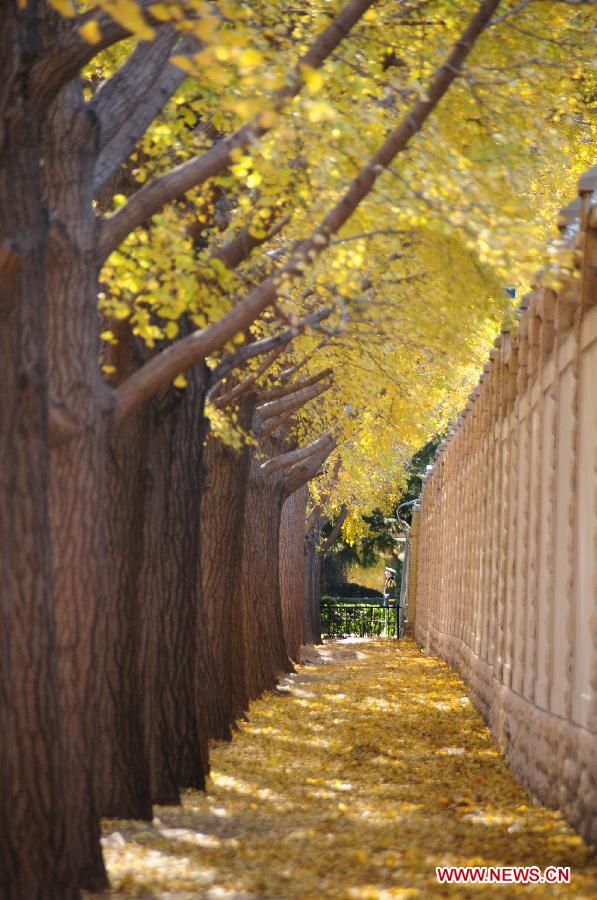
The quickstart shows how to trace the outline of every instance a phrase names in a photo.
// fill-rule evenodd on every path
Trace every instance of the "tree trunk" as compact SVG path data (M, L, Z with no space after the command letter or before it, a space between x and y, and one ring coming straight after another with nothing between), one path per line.
M0 12L0 45L5 49L0 58L0 295L0 353L3 363L0 414L0 722L3 738L0 742L0 897L4 900L68 900L79 896L65 833L68 802L64 795L55 636L47 496L49 474L47 377L45 344L46 306L44 275L48 217L41 201L41 118L28 108L27 82L21 67L32 36L31 24L15 4L6 4ZM19 112L2 119L5 108Z
M79 78L73 80L60 93L49 109L45 132L45 196L51 223L47 261L48 321L48 354L50 395L65 426L52 448L50 459L50 510L61 704L65 733L66 788L73 807L67 823L69 847L73 848L80 871L80 885L90 890L102 890L107 883L99 842L99 826L94 783L98 729L101 638L105 630L103 599L105 454L110 397L99 372L99 327L97 307L97 273L95 264L96 226L91 194L96 133L94 123L85 110Z
M203 592L207 621L207 636L213 651L215 690L205 696L208 735L217 739L229 739L231 724L245 711L247 699L244 676L242 605L236 601L238 595L236 589L240 574L239 560L241 555L246 489L250 460L249 446L237 450L224 444L213 436L208 436L203 458L203 488L201 502L200 536ZM252 407L247 411L247 402L243 402L239 411L239 423L243 426L252 416Z
M321 540L321 530L318 522L307 531L305 543L306 611L305 626L305 643L321 644L321 591L322 569L322 557L320 552L317 548Z
M305 518L308 488L304 485L287 498L282 508L280 535L280 582L282 614L287 653L291 660L298 661L300 657L300 647L303 641L304 623L306 604L305 555Z
M260 462L254 455L249 474L243 531L243 547L241 568L240 593L243 611L244 634L245 675L249 700L258 697L263 691L273 687L279 674L292 670L285 647L281 605L279 573L279 535L283 498L281 488L282 476L278 472L264 478Z
M204 372L198 368L188 373L188 386L183 392L173 388L151 403L152 425L149 452L149 487L144 526L144 561L140 589L143 617L141 662L144 679L145 717L150 763L152 797L155 803L170 804L179 802L178 786L202 788L207 767L207 738L199 727L197 687L197 630L201 625L200 607L201 587L199 540L200 473L203 431Z
M152 809L148 758L143 721L143 691L139 655L139 637L147 611L140 593L139 582L143 561L143 526L147 488L147 457L150 435L150 414L142 409L111 434L108 458L108 494L106 582L105 688L102 694L98 804L102 815L111 818L152 819ZM117 367L119 379L125 377L142 362L142 355L127 325L119 336Z

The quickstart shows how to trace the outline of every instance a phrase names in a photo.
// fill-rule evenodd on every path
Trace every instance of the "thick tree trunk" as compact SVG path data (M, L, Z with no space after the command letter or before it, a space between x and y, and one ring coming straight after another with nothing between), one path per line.
M207 622L207 636L213 652L215 690L206 692L205 698L208 735L217 739L230 739L230 725L245 711L247 698L244 677L242 604L236 602L240 568L239 563L242 547L243 522L247 481L250 462L250 451L248 446L238 450L228 446L212 436L208 436L203 459L203 488L201 502L200 538L203 593ZM239 411L240 420L247 419L246 401ZM250 421L252 404L247 416Z
M61 741L47 496L49 472L47 379L45 342L46 312L44 272L48 219L41 201L41 120L28 106L27 83L22 71L23 57L32 37L30 25L12 3L0 10L0 44L4 49L0 59L0 306L0 356L3 362L0 408L0 724L0 893L1 900L68 900L79 896L64 828L69 805L63 790ZM5 106L14 112L2 122Z
M253 456L249 474L243 530L243 547L241 568L240 595L243 608L245 675L249 700L257 697L265 690L273 687L279 675L292 669L285 647L281 605L279 573L279 539L282 504L282 477L278 472L264 478L259 460Z
M308 488L304 485L287 498L282 507L280 534L280 582L282 613L285 639L287 652L291 660L298 661L300 657L300 646L303 641L304 624L306 605L305 554L305 518Z
M65 87L49 109L45 132L45 195L51 223L47 262L48 320L48 352L50 395L64 426L52 448L50 460L50 513L59 659L60 699L65 731L66 788L73 807L68 822L68 845L74 849L83 888L102 890L107 883L99 842L99 826L94 781L98 742L101 665L101 638L105 631L103 574L104 570L104 506L106 442L110 395L103 383L98 365L99 341L95 255L96 226L91 194L96 130L85 108L78 78Z
M140 595L139 582L143 559L143 528L145 501L147 490L147 457L150 434L150 414L143 409L111 434L108 456L108 494L106 580L105 684L102 696L100 747L101 764L98 774L98 802L101 814L106 817L151 819L152 811L148 758L143 721L143 696L139 652L139 637L147 610ZM143 361L128 327L119 336L117 367L119 378L124 378Z
M179 803L178 786L202 788L207 767L207 737L200 726L201 712L197 710L197 630L201 625L200 605L201 583L199 552L199 516L201 455L204 430L203 422L204 372L196 368L188 374L188 387L183 391L172 389L151 404L152 426L148 462L149 485L144 526L144 560L140 588L143 617L141 663L144 679L145 718L149 751L152 796L155 803Z
M321 530L318 523L308 529L305 542L306 611L305 624L305 633L304 638L306 643L321 643L321 591L322 569L322 557L318 547L321 540Z

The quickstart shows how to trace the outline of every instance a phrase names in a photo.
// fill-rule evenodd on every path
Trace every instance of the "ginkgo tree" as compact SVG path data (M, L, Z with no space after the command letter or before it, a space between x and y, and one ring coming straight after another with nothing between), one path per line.
M535 232L531 213L516 219L556 149L560 159L581 159L576 144L593 127L583 119L592 93L586 67L593 25L588 13L564 4L537 4L540 12L493 0L456 9L450 3L350 2L345 5L314 2L301 11L274 4L106 1L97 4L13 2L0 9L0 35L9 50L0 61L0 257L3 315L0 327L6 374L2 392L2 631L3 635L1 721L17 737L0 758L9 781L0 803L2 890L7 897L76 896L79 886L96 889L106 884L97 831L100 811L114 811L115 786L136 775L126 800L148 817L153 799L175 800L176 785L200 782L206 767L202 705L192 701L196 683L213 671L201 624L197 542L203 403L222 353L244 362L249 346L287 329L297 338L321 304L332 305L330 329L339 333L358 321L368 244L346 243L344 229L366 199L374 201L358 228L392 232L424 230L431 223L464 228L470 247L496 268ZM420 438L436 416L442 385L439 341L428 379L437 394L419 398L429 417ZM420 372L413 346L426 343L425 317L409 333L403 373L408 380ZM332 416L318 408L303 436L314 444ZM355 369L361 346L375 355L380 334L350 338ZM541 72L541 103L517 87ZM389 260L381 258L367 275L387 303L386 288L375 285ZM418 422L414 405L394 407L406 422ZM270 676L249 659L258 687ZM538 25L561 32L561 43L537 32ZM398 239L390 252L417 259ZM515 164L520 182L510 186L505 172ZM333 365L344 369L339 336ZM417 443L405 424L403 449ZM526 113L518 122L513 110L519 98ZM399 444L386 443L384 466ZM532 44L537 54L515 68ZM300 449L282 444L276 458ZM387 364L396 366L398 350L391 347ZM371 456L364 440L361 473ZM257 466L255 451L248 450L247 466ZM194 518L196 532L178 526ZM569 146L555 148L565 132ZM409 276L398 264L396 279Z

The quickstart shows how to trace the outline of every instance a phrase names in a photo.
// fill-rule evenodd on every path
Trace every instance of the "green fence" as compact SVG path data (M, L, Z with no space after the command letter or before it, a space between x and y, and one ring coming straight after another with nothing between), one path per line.
M378 598L361 598L353 600L349 598L343 598L324 596L321 603L322 636L327 637L350 636L401 637L403 629L402 614L402 608L398 606L383 606Z

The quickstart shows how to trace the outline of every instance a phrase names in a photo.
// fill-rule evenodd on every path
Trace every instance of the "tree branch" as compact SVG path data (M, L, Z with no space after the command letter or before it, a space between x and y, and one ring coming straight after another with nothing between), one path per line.
M289 385L260 391L257 396L258 401L268 403L276 399L286 397L305 388L318 383L325 378L333 374L333 368L327 368L308 378L296 382Z
M459 73L462 65L480 35L485 29L500 0L483 0L443 65L437 69L425 95L414 104L411 110L353 181L343 197L328 213L319 227L315 229L310 238L303 242L287 264L274 272L257 286L225 316L200 331L181 339L152 359L120 386L117 393L116 420L121 420L141 405L161 387L167 385L178 374L203 359L239 332L244 331L276 299L281 276L304 277L305 264L317 258L327 246L332 235L336 234L371 190L380 175L399 153L403 152L416 132L420 130Z
M249 375L229 391L213 400L214 405L220 408L228 405L234 400L248 391L254 384L258 378L262 376L285 350L285 345L281 345L270 353L256 371Z
M338 537L348 513L347 505L343 504L337 517L330 533L324 542L321 543L320 552L324 553L331 549Z
M310 444L279 455L268 460L261 465L261 471L265 476L282 469L289 469L296 464L308 458L313 454L318 452L323 446L327 447L333 438L333 432L331 429L326 432L318 439Z
M312 357L312 356L329 343L329 336L327 336L321 340L311 352L303 354L299 360L281 372L279 376L280 383L285 383L306 365Z
M257 116L253 121L242 126L202 155L193 158L149 182L133 195L129 201L115 213L104 221L100 240L101 260L105 259L116 248L129 233L161 209L164 205L226 170L231 163L233 150L246 148L269 131L272 124L264 125L262 116ZM271 106L272 112L279 112L299 93L304 84L304 67L319 69L375 0L352 0L319 36L300 60L290 80L274 94Z
M65 84L73 78L95 56L103 50L130 36L131 31L117 22L106 12L98 6L66 22L53 9L50 14L63 26L62 37L53 43L31 68L30 77L31 94L38 105L48 104ZM84 39L80 33L80 28L90 21L97 22L101 36L99 42L91 43ZM148 23L160 27L163 23L156 22L147 12L153 0L141 0L138 5L145 13ZM175 0L165 0L166 4Z
M248 226L241 229L220 247L211 254L210 258L219 260L229 269L233 269L250 256L252 250L268 241L284 229L290 220L290 216L286 215L277 222L262 236L255 236Z
M127 123L131 115L149 92L167 64L171 53L179 36L169 24L153 40L140 42L116 72L101 84L87 105L88 110L95 115L100 127L100 151L107 145Z
M96 196L128 158L147 129L188 75L176 65L169 62L170 54L175 47L179 55L186 55L198 47L198 41L192 36L180 39L180 35L169 26L162 29L153 41L141 42L118 71L101 86L89 104L89 110L97 116L100 126L100 149L95 168L93 191Z
M331 436L320 448L317 452L313 453L307 458L297 463L287 472L284 489L285 496L288 497L303 485L318 474L319 474L324 462L336 448L337 444L335 437Z
M332 382L326 384L318 383L302 389L288 397L283 398L258 406L255 411L254 430L258 436L263 436L262 431L269 427L271 422L277 420L280 416L285 415L289 412L294 412L312 400L329 390Z
M323 509L322 505L316 502L307 514L305 521L305 527L306 531L315 526L319 521L322 517Z
M325 307L318 311L307 315L295 325L277 334L253 343L248 343L236 351L223 358L220 363L213 371L210 377L210 383L214 385L225 377L235 368L255 357L274 350L278 347L285 347L292 339L300 334L308 327L314 327L332 314L332 307Z
M277 418L269 419L259 433L259 437L262 439L268 436L273 432L280 428L284 424L290 420L294 414L294 410L291 409Z
M330 496L330 491L321 496L319 503L315 503L309 512L306 517L305 524L306 530L316 526L323 527L330 518L323 514L324 505L328 503ZM339 455L335 461L330 477L331 482L335 483L342 465L342 460Z

